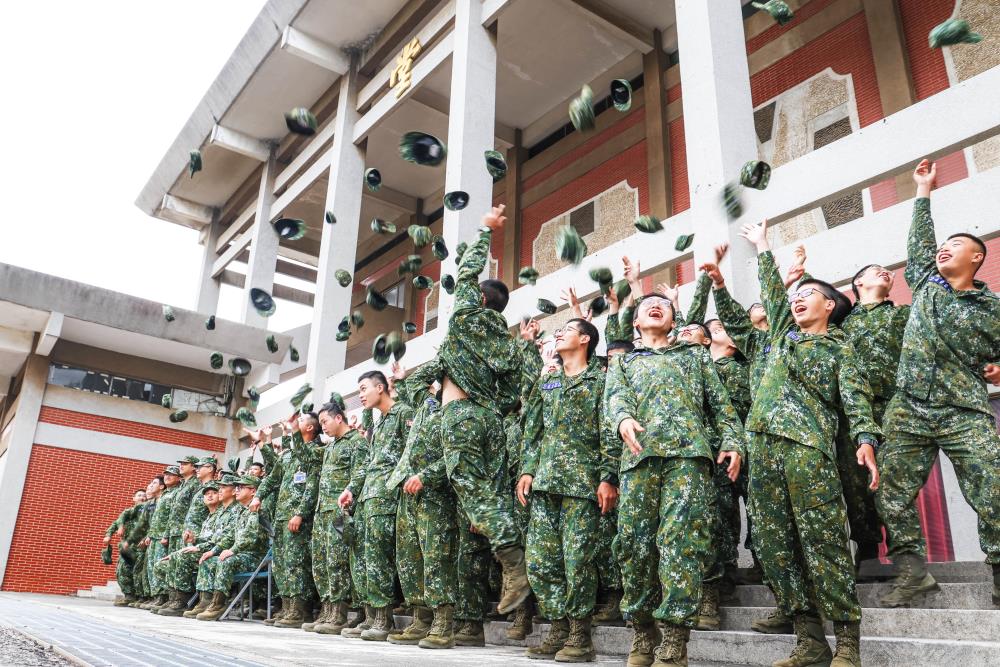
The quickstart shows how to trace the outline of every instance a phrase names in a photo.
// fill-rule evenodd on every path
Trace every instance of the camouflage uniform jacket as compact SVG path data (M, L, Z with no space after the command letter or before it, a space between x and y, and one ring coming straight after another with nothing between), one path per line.
M755 397L763 369L771 332L754 327L746 310L733 299L726 288L722 287L712 290L718 316L730 337L749 364L749 376L751 380L751 397Z
M975 289L955 291L936 270L935 256L937 248L929 198L919 198L915 202L908 244L908 260L905 277L914 294L910 317L905 329L897 378L898 390L913 398L930 404L971 409L992 416L983 371L985 364L1000 362L1000 298L979 281L974 281Z
M523 413L515 412L504 417L503 425L506 449L508 475L512 480L516 481L520 475L523 457L523 427L522 423Z
M692 297L691 306L686 318L683 315L679 310L675 316L675 324L674 328L677 329L691 323L704 323L704 319L707 311L708 296L711 290L712 282L707 273L702 272L699 277L696 283L696 288Z
M193 534L197 534L203 523L209 514L208 508L202 500L205 483L199 483L197 492L191 501L186 515L184 521L184 530L190 531Z
M751 397L749 368L747 363L733 356L724 356L714 360L715 367L723 384L726 388L732 403L742 422L746 422L751 406Z
M872 417L870 387L855 362L855 351L843 331L832 325L826 334L803 333L794 322L786 292L772 254L767 252L759 255L759 269L763 302L770 325L770 339L764 350L766 364L746 426L747 430L780 436L819 450L835 461L835 440L838 423L838 410L842 409L848 420L851 436L856 441L864 434L876 437L882 433Z
M283 449L276 464L259 486L256 495L263 501L273 496L277 497L273 520L280 523L298 515L304 520L309 520L315 511L318 488L318 467L308 456L307 451L299 455L296 450L316 446L309 443L304 443L301 435L297 432L290 438L284 438Z
M406 444L407 434L413 420L413 410L403 402L397 400L388 411L383 414L374 428L368 459L365 468L365 479L359 502L379 498L395 502L398 497L398 489L388 487L388 480L399 461Z
M205 506L201 501L200 495L201 483L194 474L181 482L172 502L169 523L169 536L174 537L180 536L185 528L187 514L198 494L197 505Z
M419 476L424 486L423 495L441 496L438 491L451 489L446 474L441 437L441 405L428 389L430 383L440 375L440 364L435 360L417 369L410 377L395 383L400 401L415 411L402 453L387 482L388 489L396 489L414 474Z
M201 552L212 550L217 554L231 546L235 535L235 531L238 519L246 509L242 504L234 500L228 507L219 506L214 514L215 520L211 533L207 540L196 545Z
M107 529L105 535L110 537L121 527L123 536L129 531L129 527L141 510L142 504L131 506L123 510L115 520L110 525Z
M873 396L877 400L887 402L896 391L896 374L901 351L904 331L910 314L910 306L896 306L889 300L876 304L856 304L841 326L855 348L858 365L870 384Z
M203 551L207 550L211 545L217 522L222 513L222 508L220 504L216 509L208 512L206 517L196 534L194 545L199 548L204 546Z
M367 460L371 449L371 440L359 431L352 431L355 435L355 441L352 447L352 452L350 464L349 484L345 489L350 490L355 499L359 498L364 486Z
M151 539L158 540L169 536L169 521L173 505L173 500L179 486L164 489L157 501L149 523L148 535Z
M350 429L345 435L334 438L324 446L313 449L311 453L313 465L319 465L319 481L316 513L338 510L338 497L351 483L352 463L356 451L367 452L367 442L358 430Z
M523 437L521 473L534 477L532 486L535 491L595 500L598 485L603 481L617 486L620 442L608 428L608 422L603 417L605 373L597 357L593 357L584 371L568 377L562 369L539 378L526 403Z
M489 254L491 235L490 230L484 229L477 240L467 248L459 264L454 297L454 309L449 322L448 331L439 351L439 357L446 375L476 403L486 408L505 414L513 409L518 399L522 359L503 315L484 306L478 281Z
M744 453L747 442L743 427L708 353L704 348L691 350L689 345L681 344L658 349L642 349L612 358L609 363L605 392L605 417L609 431L619 435L619 424L627 418L633 418L646 430L637 436L643 448L637 456L623 444L621 472L629 470L648 457L706 457L714 460L712 443L715 434L705 427L709 423L720 436L722 450Z
M227 548L238 554L248 553L262 559L268 547L268 534L261 525L258 513L247 510L244 506L240 505L243 509L239 511L233 524L233 532L232 541Z
M130 544L137 544L147 536L151 518L155 510L157 499L153 498L137 506L134 521L128 523L122 539Z

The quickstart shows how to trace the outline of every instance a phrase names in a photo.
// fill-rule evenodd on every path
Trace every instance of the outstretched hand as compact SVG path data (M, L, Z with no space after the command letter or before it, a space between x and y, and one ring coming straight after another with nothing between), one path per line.
M917 166L913 174L913 179L917 186L917 191L916 196L919 198L929 197L931 191L935 185L937 164L927 159L923 159Z
M766 235L767 227L767 221L766 219L760 223L750 223L742 225L739 235L754 245L759 254L770 250Z
M877 490L879 486L880 477L873 446L869 444L862 444L857 451L857 461L858 465L867 467L870 475L870 480L869 489L873 491Z
M482 225L494 232L500 231L503 227L506 220L504 215L505 205L502 204L494 207L482 217Z

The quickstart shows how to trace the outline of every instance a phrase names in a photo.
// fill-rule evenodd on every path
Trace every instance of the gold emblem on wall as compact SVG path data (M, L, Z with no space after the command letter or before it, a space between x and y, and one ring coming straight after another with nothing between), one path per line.
M396 65L391 72L389 85L391 89L395 89L396 97L399 98L410 88L412 80L412 70L415 58L421 53L422 46L418 38L414 37L410 42L405 45L396 60Z

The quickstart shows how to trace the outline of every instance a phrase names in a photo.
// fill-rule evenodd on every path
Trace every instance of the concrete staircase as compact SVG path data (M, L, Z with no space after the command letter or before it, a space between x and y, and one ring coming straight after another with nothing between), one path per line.
M927 596L916 607L900 609L879 609L876 599L890 587L885 583L858 585L864 613L862 624L862 657L866 667L897 667L939 667L943 665L974 667L1000 664L1000 610L992 606L992 577L990 568L982 563L931 564L930 569L941 585L941 591ZM722 629L714 632L693 632L689 647L689 660L699 663L733 663L743 665L766 665L788 656L794 645L794 635L764 635L749 630L751 619L768 615L775 602L766 586L747 585L737 587L737 603L722 608ZM628 654L633 633L627 627L601 626L594 629L594 641L599 654L617 656ZM490 622L486 629L486 642L504 645L537 645L548 626L535 624L534 632L523 642L508 640L505 635L508 622ZM873 573L891 575L891 567L877 566ZM834 644L832 625L827 623L827 632L832 648Z
M113 601L123 594L118 584L115 580L109 580L106 585L93 586L89 589L79 589L76 594L76 597L85 598L90 598L107 601Z

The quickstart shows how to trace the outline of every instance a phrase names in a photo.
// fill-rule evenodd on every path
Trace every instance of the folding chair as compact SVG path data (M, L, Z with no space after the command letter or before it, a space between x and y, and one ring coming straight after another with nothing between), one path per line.
M272 551L270 547L266 554L254 571L239 573L234 576L234 583L243 582L239 591L221 616L216 620L222 620L227 618L232 609L238 604L240 605L240 621L246 620L246 616L242 602L244 595L248 596L248 607L252 616L253 610L253 585L255 581L267 577L267 596L266 619L271 619L272 599Z

